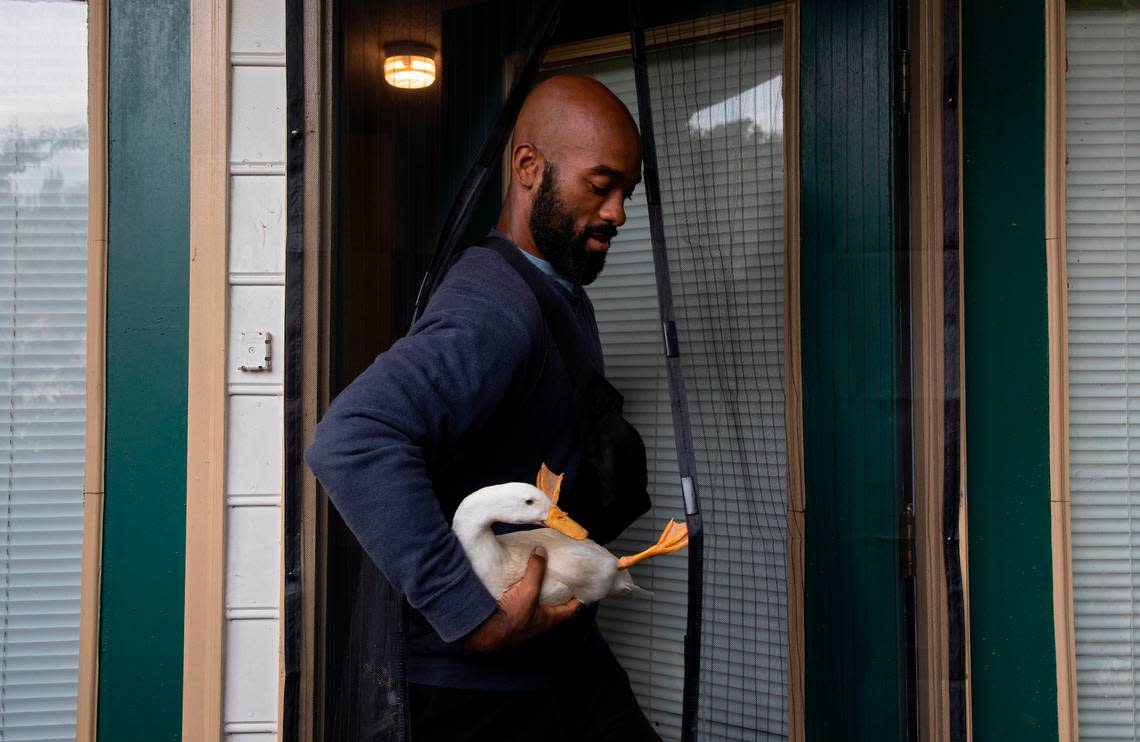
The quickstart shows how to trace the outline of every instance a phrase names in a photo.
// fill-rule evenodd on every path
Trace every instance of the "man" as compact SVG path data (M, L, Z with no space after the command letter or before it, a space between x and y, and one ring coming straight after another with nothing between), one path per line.
M627 678L597 630L594 609L573 599L560 606L540 606L536 600L545 568L545 554L536 551L523 578L498 600L483 587L448 525L460 500L480 487L511 481L532 481L543 462L556 471L574 471L577 459L571 378L535 296L523 277L499 253L471 246L454 262L418 323L337 397L321 422L305 459L364 548L411 605L407 637L412 740L610 740L628 742L659 739L638 707ZM625 221L624 203L640 179L640 141L629 111L606 87L586 76L560 76L539 84L524 103L513 134L509 191L494 234L522 251L569 309L595 367L602 369L602 354L591 303L582 289L601 272L610 242Z

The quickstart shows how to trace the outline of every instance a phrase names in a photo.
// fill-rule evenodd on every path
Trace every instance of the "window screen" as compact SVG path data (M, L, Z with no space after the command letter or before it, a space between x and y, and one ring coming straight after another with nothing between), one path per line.
M683 24L668 43L649 52L649 75L671 276L705 527L704 607L698 739L785 739L787 710L786 449L784 383L784 300L782 34L772 27L690 41ZM684 519L645 194L640 188L627 207L627 222L612 246L604 272L588 290L595 305L609 378L626 396L626 415L646 439L653 510L609 547L616 553L633 553L656 540L668 518ZM686 556L682 553L638 565L633 577L654 596L604 603L600 618L607 637L628 671L643 707L665 739L680 739L687 589ZM628 56L556 69L589 73L610 87L637 117L634 72Z

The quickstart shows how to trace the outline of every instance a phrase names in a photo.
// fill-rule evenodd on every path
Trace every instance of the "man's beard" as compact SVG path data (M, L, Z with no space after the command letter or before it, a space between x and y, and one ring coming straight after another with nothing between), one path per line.
M618 232L612 224L604 223L590 226L580 232L575 231L573 216L566 211L556 193L556 170L549 160L545 165L541 184L533 202L529 223L533 239L547 261L565 278L578 285L588 285L594 281L603 269L606 256L605 252L592 252L587 250L586 245L591 236L609 242Z

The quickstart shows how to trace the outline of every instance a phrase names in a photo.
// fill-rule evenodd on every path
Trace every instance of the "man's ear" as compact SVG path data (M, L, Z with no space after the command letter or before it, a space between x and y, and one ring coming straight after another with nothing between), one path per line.
M525 189L530 190L538 184L543 167L542 157L534 146L526 143L522 143L515 146L513 150L512 163L513 175L516 182Z

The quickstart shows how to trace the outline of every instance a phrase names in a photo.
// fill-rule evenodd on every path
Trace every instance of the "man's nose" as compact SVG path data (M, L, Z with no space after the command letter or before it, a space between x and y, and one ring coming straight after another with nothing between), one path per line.
M603 204L602 208L599 213L600 218L616 227L620 227L625 223L626 219L624 207L624 194L619 190L615 189L609 196Z

